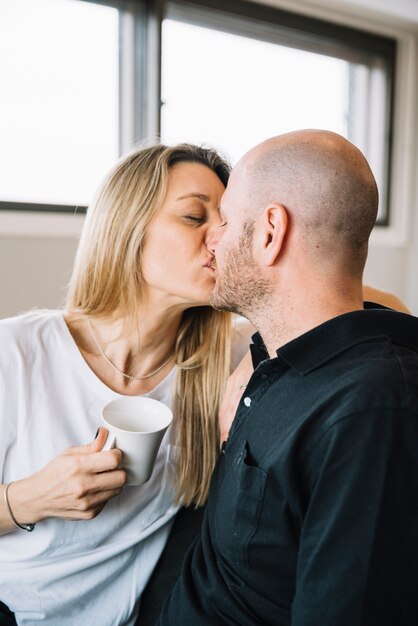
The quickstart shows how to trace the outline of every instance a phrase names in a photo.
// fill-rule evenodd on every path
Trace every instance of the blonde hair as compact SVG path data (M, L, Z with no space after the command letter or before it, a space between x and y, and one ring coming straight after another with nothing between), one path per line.
M81 316L123 318L128 325L136 318L138 295L142 290L141 253L148 226L162 204L167 191L169 171L173 165L183 162L194 162L204 164L216 173L226 187L230 167L215 151L187 144L169 147L160 144L137 150L121 160L109 174L88 210L66 299L66 309ZM180 448L177 493L178 502L201 505L206 501L211 475L218 455L218 411L231 365L231 318L229 313L216 311L208 306L189 309L183 314L175 346L176 362L178 370L174 401L176 443Z

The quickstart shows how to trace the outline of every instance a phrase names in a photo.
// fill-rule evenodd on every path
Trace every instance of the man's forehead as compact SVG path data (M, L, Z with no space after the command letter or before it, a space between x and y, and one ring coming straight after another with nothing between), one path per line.
M238 162L232 170L226 190L226 192L233 192L235 193L243 191L245 188L245 182L248 178L249 172L249 168L250 164L247 155L244 155Z
M248 205L251 191L253 169L255 163L265 148L263 144L260 144L243 155L234 167L232 171L226 188L221 200L220 206L220 210L225 213L238 207L242 210Z
M246 174L251 167L253 163L257 153L255 147L241 157L233 169L231 175L240 176Z
M239 208L241 204L238 191L240 189L233 185L229 186L229 183L221 198L219 207L220 211L221 217L229 219L232 216L236 215Z
M248 204L248 196L245 187L245 179L241 179L237 179L236 184L232 180L232 184L227 186L226 190L225 190L220 202L220 210L221 216L229 220L231 219L239 218L242 214ZM240 180L243 182L240 185Z

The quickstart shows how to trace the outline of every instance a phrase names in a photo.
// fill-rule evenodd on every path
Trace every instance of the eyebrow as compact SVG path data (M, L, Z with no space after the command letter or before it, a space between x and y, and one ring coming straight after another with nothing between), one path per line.
M197 198L202 201L205 202L209 202L210 200L209 196L200 193L194 192L181 196L176 199L176 201L183 200L189 198Z

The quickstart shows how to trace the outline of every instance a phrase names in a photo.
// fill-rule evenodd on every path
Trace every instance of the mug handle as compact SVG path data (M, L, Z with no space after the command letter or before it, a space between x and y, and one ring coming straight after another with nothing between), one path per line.
M114 448L116 443L116 437L113 433L109 432L105 443L101 451L108 451Z

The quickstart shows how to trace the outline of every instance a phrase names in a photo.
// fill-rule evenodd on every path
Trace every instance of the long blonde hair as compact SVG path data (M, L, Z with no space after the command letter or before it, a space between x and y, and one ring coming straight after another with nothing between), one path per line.
M136 318L138 296L143 286L141 263L142 248L149 224L161 206L167 191L169 171L173 165L183 162L194 162L204 164L217 174L225 186L230 172L228 164L213 150L185 144L169 147L160 144L137 150L121 160L109 174L88 210L77 253L66 301L66 309L81 316L122 318L129 321ZM178 369L174 400L175 430L180 453L177 489L178 502L201 505L206 501L211 475L218 455L218 411L231 365L231 314L213 310L209 306L189 309L183 314L175 346L176 362Z

